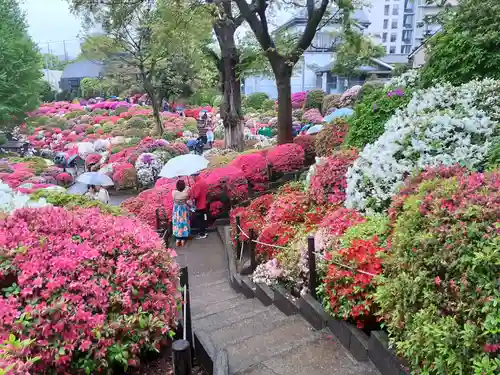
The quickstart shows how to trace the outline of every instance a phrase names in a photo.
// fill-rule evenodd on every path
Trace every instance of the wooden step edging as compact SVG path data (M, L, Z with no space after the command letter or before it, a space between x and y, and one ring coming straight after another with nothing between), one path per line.
M383 331L372 331L370 336L355 326L343 320L333 318L326 313L320 303L308 293L298 298L293 297L286 289L279 285L269 286L265 284L255 284L249 277L238 274L234 258L231 239L231 226L218 226L217 231L227 254L230 285L237 292L248 298L257 298L266 306L273 304L287 316L299 314L315 329L319 330L327 328L350 353L357 360L361 362L370 360L382 375L409 375L410 373L406 363L393 352L388 345L388 335Z

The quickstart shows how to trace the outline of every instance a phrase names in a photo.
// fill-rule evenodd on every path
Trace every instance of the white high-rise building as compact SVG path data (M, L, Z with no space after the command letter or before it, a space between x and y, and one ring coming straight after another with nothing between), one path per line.
M434 34L441 27L437 24L428 24L424 22L427 16L435 15L443 9L435 4L441 2L441 0L435 0L435 3L430 5L424 0L371 0L371 5L364 9L371 23L367 30L374 39L385 47L388 55L400 55L407 56L416 48L421 44L425 37ZM449 5L456 5L458 0L448 0Z

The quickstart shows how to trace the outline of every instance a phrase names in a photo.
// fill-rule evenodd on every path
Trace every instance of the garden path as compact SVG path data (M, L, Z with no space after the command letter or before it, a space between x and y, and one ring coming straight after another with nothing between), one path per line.
M309 375L313 373L317 375L374 375L379 374L370 363L361 363L356 361L335 338L323 331L316 331L299 315L286 316L273 305L265 306L256 298L248 299L234 291L229 284L227 257L218 233L210 233L207 239L190 241L186 247L177 249L179 263L188 265L191 296L191 311L195 332L204 331L217 349L225 348L228 353L230 374L239 375ZM215 353L209 353L213 360Z

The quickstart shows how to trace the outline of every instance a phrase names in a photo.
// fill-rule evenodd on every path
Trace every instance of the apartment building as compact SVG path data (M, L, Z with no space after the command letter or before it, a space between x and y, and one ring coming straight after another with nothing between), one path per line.
M368 29L368 33L379 43L385 47L388 55L400 55L407 56L422 43L426 36L434 34L441 27L437 24L429 24L424 22L428 16L436 15L442 8L438 5L443 1L439 0L434 0L433 4L428 4L426 0L371 0L371 5L364 9L371 23ZM456 5L458 0L446 0L449 5Z

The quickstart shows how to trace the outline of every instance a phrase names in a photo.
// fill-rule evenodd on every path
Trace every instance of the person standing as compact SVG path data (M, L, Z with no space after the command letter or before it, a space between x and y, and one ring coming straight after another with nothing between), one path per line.
M88 188L86 193L85 194L86 197L93 200L96 199L97 195L97 190L95 186L93 185L88 185Z
M187 239L188 239L190 232L188 201L189 197L189 190L186 186L184 180L178 180L176 184L176 189L172 192L173 202L172 222L173 234L176 240L176 246L184 246Z
M96 199L101 202L105 204L109 204L109 200L110 200L108 191L103 187L101 186L97 186L97 190Z
M203 239L207 238L207 232L206 234L208 216L207 201L208 185L199 174L193 175L195 182L194 186L192 187L190 197L195 201L196 209L196 219L197 225L199 229L199 233L196 239Z

